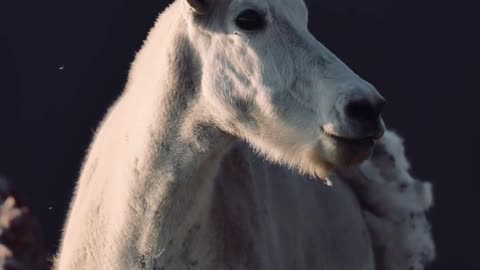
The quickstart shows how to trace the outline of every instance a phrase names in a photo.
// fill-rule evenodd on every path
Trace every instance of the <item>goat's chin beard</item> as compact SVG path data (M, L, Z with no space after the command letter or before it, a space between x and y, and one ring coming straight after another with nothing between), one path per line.
M310 149L305 155L306 161L299 165L300 172L303 172L315 178L318 178L323 180L329 177L332 172L336 169L336 166L325 158L323 154L317 149Z
M320 144L319 144L303 153L302 158L295 160L298 162L295 167L297 168L300 173L309 175L314 178L318 178L327 182L330 175L334 173L335 170L348 167L352 167L358 165L370 157L371 149L364 151L352 151L344 149L327 149Z
M364 151L338 151L329 156L330 160L334 167L341 168L351 167L356 166L360 164L371 156L372 149L368 149Z
M300 174L311 177L311 178L321 180L325 182L330 182L326 179L340 166L335 161L336 153L335 149L329 149L323 145L320 141L315 141L311 143L299 144L293 147L288 144L280 144L268 143L268 141L258 140L253 139L249 140L245 138L256 152L261 154L266 159L271 162L282 166L286 166ZM328 150L334 150L332 152Z

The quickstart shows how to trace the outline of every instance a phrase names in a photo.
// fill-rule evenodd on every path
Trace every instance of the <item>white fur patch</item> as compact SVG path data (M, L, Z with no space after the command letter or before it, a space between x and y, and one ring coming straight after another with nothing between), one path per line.
M430 226L425 213L433 205L432 185L428 182L423 182L412 178L408 171L409 164L405 156L403 143L400 137L392 132L387 132L380 142L371 159L365 162L356 169L348 169L340 171L339 174L349 180L364 208L364 213L370 232L375 250L377 269L384 270L420 270L435 258L435 247L430 230Z

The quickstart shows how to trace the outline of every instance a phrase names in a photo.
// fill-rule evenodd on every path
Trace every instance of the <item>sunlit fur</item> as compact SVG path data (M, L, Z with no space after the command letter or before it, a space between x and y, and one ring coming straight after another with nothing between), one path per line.
M161 14L132 65L126 89L108 112L96 133L80 175L65 226L60 249L55 262L55 269L105 269L109 270L132 269L199 269L251 269L274 270L341 269L374 270L374 251L360 205L350 186L340 178L330 188L297 172L322 178L343 165L357 163L368 156L369 151L358 151L335 143L322 132L321 127L328 123L336 134L351 138L362 138L367 134L349 121L341 109L347 100L358 97L371 98L379 95L373 87L358 77L313 37L307 30L307 10L302 0L206 0L189 5L197 0L177 0ZM249 33L236 28L233 22L234 16L246 8L262 9L267 15L267 27L259 32ZM252 149L262 154L260 159Z

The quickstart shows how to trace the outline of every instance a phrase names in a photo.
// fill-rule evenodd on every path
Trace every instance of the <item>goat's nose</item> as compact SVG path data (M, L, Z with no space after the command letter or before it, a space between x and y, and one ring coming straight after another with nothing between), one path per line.
M354 100L347 103L345 107L345 113L350 119L359 121L360 122L369 122L378 121L381 113L385 105L386 101L382 96L374 98L376 99L371 100L364 98L358 100Z

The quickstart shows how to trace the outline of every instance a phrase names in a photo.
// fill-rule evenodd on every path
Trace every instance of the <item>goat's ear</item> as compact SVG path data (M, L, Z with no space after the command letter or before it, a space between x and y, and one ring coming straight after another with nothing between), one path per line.
M213 0L185 0L185 1L192 11L197 14L202 15L207 13L211 7Z

